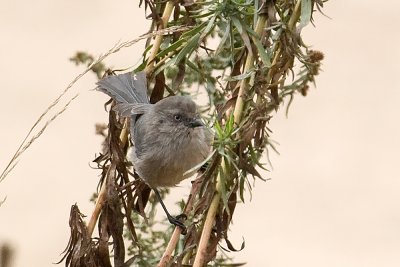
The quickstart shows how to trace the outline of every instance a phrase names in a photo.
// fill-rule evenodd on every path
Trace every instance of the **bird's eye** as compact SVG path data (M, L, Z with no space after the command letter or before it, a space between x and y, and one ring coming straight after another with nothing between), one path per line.
M174 119L177 121L181 121L182 117L181 115L177 114L175 116L174 114Z

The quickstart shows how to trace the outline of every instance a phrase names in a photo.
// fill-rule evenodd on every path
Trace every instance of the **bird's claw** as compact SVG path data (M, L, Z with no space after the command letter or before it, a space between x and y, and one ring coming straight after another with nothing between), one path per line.
M183 221L181 220L186 221L187 219L187 215L184 213L178 215L176 217L174 217L180 221Z
M185 214L181 214L175 217L172 216L168 217L169 222L174 225L179 227L181 229L181 233L182 235L186 235L187 231L186 227L182 221L182 219L185 220L187 219L187 216Z

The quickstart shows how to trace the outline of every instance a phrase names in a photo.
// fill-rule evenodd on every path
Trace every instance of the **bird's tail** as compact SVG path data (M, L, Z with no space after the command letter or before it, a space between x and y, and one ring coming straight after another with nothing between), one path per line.
M135 74L130 73L126 73L114 76L109 76L97 82L97 89L107 94L114 99L117 103L124 104L145 103L146 105L149 101L147 94L147 83L146 76L145 72L140 72Z

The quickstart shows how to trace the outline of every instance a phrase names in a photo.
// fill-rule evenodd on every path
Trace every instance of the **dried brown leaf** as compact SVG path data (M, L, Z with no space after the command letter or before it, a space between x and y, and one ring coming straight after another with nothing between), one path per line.
M150 103L155 103L159 101L163 98L165 89L165 77L163 72L161 72L157 74L155 78L155 84L151 94L150 101Z
M97 254L97 245L91 239L88 233L87 228L83 220L84 215L79 211L78 205L72 205L71 207L69 223L71 233L69 241L67 246L63 253L65 254L61 259L57 264L58 264L65 260L65 266L78 267L94 267L101 266L98 261Z
M172 82L172 89L175 91L179 90L178 89L182 83L185 76L186 65L185 61L180 61L178 65L178 72L177 74L174 78Z

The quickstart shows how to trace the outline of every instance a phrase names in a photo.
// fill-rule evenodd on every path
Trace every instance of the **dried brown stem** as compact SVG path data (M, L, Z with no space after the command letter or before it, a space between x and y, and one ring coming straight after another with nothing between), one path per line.
M207 247L211 232L219 204L221 195L220 191L221 181L221 176L220 178L221 173L219 171L216 181L216 191L215 195L214 195L207 213L199 243L193 266L194 267L201 267L204 265L207 254ZM226 168L224 157L221 161L222 171L225 172Z
M96 223L101 212L103 206L106 199L106 191L107 193L106 187L108 174L107 172L106 178L101 187L98 197L96 201L95 207L91 216L90 220L88 224L88 234L90 237L93 233Z

